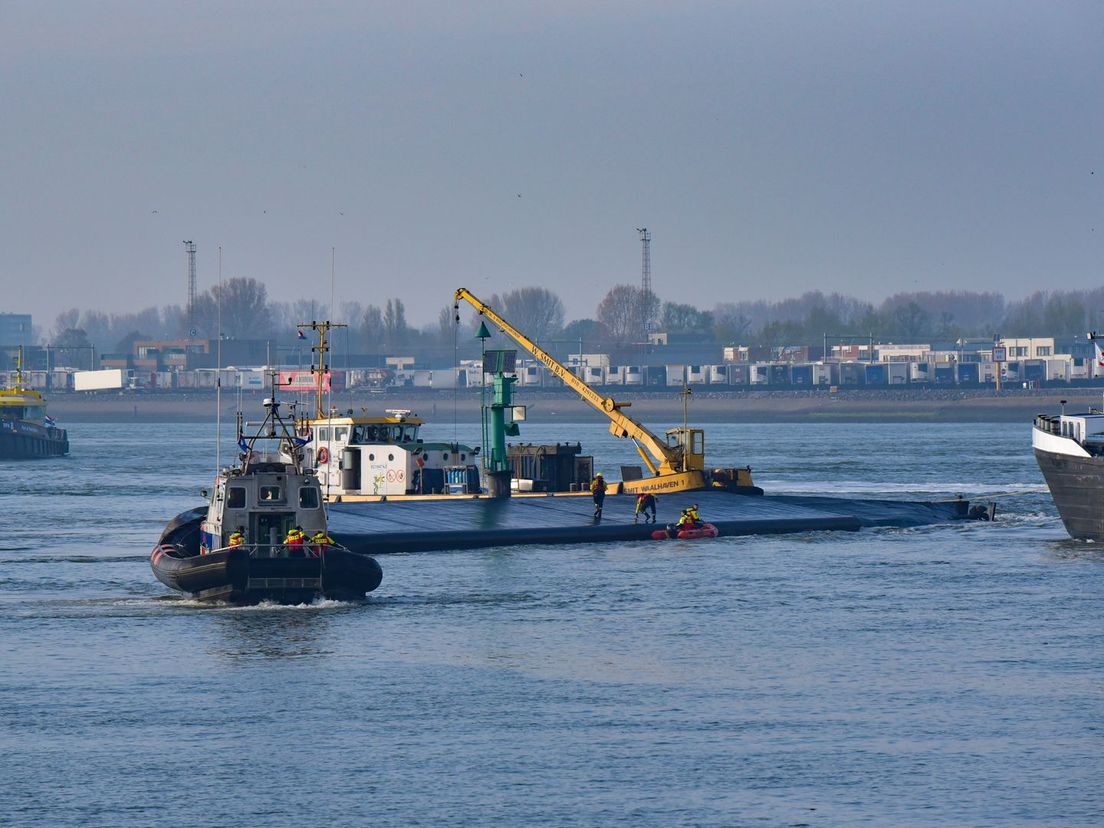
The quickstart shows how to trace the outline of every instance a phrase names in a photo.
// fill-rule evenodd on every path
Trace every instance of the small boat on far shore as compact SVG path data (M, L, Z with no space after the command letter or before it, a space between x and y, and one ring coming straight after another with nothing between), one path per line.
M42 393L23 386L22 353L21 347L18 352L15 385L11 388L0 389L0 459L31 459L66 456L69 452L69 444L66 430L57 427L55 422L46 412L47 405Z

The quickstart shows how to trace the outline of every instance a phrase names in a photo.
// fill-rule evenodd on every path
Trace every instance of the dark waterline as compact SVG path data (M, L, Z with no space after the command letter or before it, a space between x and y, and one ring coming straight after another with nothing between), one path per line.
M0 745L6 760L0 807L2 825L472 824L813 825L1087 825L1099 823L1104 616L1104 553L1066 539L1030 453L1029 425L711 425L707 448L712 461L753 465L757 483L771 491L926 497L999 495L1000 523L771 538L483 550L386 556L384 584L366 603L308 607L208 608L169 594L151 575L145 555L168 517L195 504L215 473L211 425L76 424L70 459L0 464L6 532L0 535ZM526 427L525 440L580 439L608 474L634 460L631 446L611 440L601 424ZM448 425L426 436L477 441L473 427Z

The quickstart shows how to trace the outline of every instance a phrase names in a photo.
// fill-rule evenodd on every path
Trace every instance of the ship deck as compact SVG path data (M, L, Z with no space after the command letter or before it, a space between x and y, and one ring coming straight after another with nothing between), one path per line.
M518 496L503 500L472 498L346 503L329 505L329 534L350 549L372 555L392 553L531 544L560 544L649 539L656 527L677 521L680 510L691 503L699 503L702 520L716 525L722 536L797 533L830 530L856 531L864 527L909 527L948 522L967 517L969 501L900 501L802 496L754 496L707 490L659 498L657 524L633 523L634 496L608 495L600 522L595 522L590 494Z

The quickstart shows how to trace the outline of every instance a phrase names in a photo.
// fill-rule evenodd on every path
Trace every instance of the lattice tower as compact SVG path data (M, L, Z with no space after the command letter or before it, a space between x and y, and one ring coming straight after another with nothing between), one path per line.
M648 311L650 305L652 293L652 286L650 256L650 243L651 237L647 228L637 228L642 243L642 267L641 288L642 318L644 342L646 341L650 332L650 321Z
M188 257L187 311L187 333L190 338L195 336L196 275L196 245L191 241L183 241Z

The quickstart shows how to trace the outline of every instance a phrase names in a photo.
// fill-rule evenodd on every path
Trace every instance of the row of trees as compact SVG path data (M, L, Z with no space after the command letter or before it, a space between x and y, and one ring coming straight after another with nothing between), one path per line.
M654 294L645 296L637 285L615 285L597 306L594 318L567 321L563 300L547 288L529 287L489 296L486 302L534 340L545 344L585 342L588 351L640 343L645 328L676 334L690 334L718 344L780 345L818 343L824 335L872 336L892 341L952 340L962 337L1076 335L1097 326L1104 311L1104 290L1039 292L1011 303L996 292L943 291L898 293L876 305L842 294L816 291L780 301L722 302L707 310L685 303L661 302ZM254 279L234 278L199 295L191 316L179 304L122 314L69 310L59 314L49 338L53 347L74 350L94 347L100 352L128 352L134 340L185 338L193 329L199 337L214 338L220 329L227 337L288 341L300 323L329 318L347 324L348 348L356 353L393 353L402 350L469 348L473 327L480 323L466 306L458 312L451 303L441 308L436 322L419 329L408 324L404 303L396 297L378 305L347 302L332 316L327 305L304 299L292 302L269 302L266 285Z

